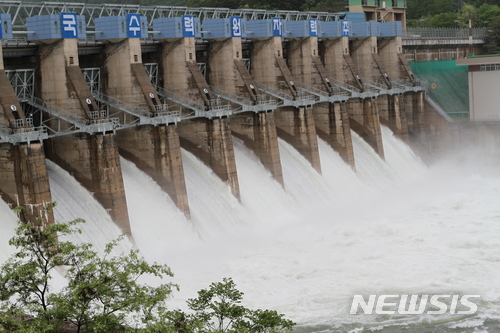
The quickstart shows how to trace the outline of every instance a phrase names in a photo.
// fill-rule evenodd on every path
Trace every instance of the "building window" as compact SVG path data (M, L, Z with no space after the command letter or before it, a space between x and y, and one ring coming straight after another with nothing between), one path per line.
M500 71L500 64L485 64L480 66L480 71Z

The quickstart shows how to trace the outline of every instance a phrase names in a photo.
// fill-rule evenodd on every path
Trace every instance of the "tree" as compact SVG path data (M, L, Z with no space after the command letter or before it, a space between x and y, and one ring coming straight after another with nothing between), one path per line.
M138 282L141 277L148 275L161 279L174 276L168 266L148 263L134 250L119 256L112 256L113 251L124 235L106 245L103 255L99 255L89 243L76 244L64 240L69 235L82 232L77 226L85 221L79 219L65 223L56 223L44 226L38 223L33 224L18 222L15 235L8 243L17 249L13 256L0 269L0 332L21 333L89 332L102 333L111 332L115 329L125 329L131 332L154 333L274 333L290 331L295 324L274 310L251 310L240 305L244 294L235 288L235 284L229 277L218 283L212 283L208 289L199 291L197 298L188 300L188 306L192 313L186 313L180 310L168 311L165 302L177 285L170 283L164 283L154 287ZM66 282L64 286L55 292L51 281L56 270L63 273Z
M459 6L457 9L457 3L460 1L454 0L428 0L424 1L418 0L409 0L407 3L407 9L408 19L418 19L427 15L435 15L440 13L449 12L457 12L460 8Z
M432 17L429 22L431 27L438 28L456 28L457 26L457 19L458 17L456 13L448 12L449 13L444 13L438 14Z
M286 332L291 330L295 324L292 321L285 319L283 314L279 314L273 310L251 310L242 306L243 293L237 290L235 284L231 278L224 278L222 282L212 283L208 289L204 289L198 292L198 297L187 301L189 308L194 311L194 317L196 321L202 324L205 329L199 332L256 333Z
M499 54L500 52L500 17L497 17L492 20L488 25L489 32L488 33L487 43L485 44L488 54Z
M483 4L477 11L477 12L479 16L479 24L482 26L489 26L487 25L500 17L500 7L496 5Z
M3 312L0 316L0 332L59 332L63 325L72 324L76 332L108 332L125 324L127 317L133 314L149 315L158 309L177 286L171 283L162 284L156 287L141 284L137 281L142 276L151 275L161 278L173 276L168 266L148 263L138 255L138 250L132 250L126 255L112 257L111 253L122 237L108 244L102 259L90 244L74 244L68 241L61 241L68 235L82 231L76 226L85 221L78 219L65 223L57 223L45 226L19 222L16 231L16 235L8 242L18 250L2 267L0 274L0 308ZM50 282L56 269L65 271L64 276L68 284L58 292L54 292Z
M473 27L477 27L479 23L479 16L477 12L477 10L474 6L469 4L464 4L466 5L463 5L458 15L458 23L460 27L465 28L469 27L469 21L471 22L472 26Z

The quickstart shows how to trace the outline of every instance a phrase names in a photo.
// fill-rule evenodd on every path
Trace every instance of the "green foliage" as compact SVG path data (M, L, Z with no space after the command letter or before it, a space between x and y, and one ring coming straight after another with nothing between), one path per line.
M234 281L229 278L224 278L222 282L212 283L209 288L198 291L198 297L187 301L191 313L186 313L180 310L170 311L162 308L157 315L147 319L147 325L143 328L130 329L126 332L155 333L282 333L291 331L295 323L284 318L284 315L272 310L252 310L240 305L243 298L243 293L237 290Z
M457 8L457 0L428 0L424 1L418 0L407 0L407 11L408 19L419 19L425 16L429 15L431 16L447 12L457 12L459 8Z
M457 26L458 16L457 14L452 12L447 12L449 13L444 13L438 14L434 16L429 20L429 24L431 27L442 28L456 28Z
M458 15L458 23L459 27L464 28L468 28L469 26L469 21L471 21L472 25L472 27L476 27L478 26L479 18L476 7L473 7L475 6L468 4L466 4L462 6Z
M0 332L59 332L63 325L72 324L77 332L107 332L124 325L128 316L135 314L146 316L159 308L177 286L171 283L153 287L139 283L138 279L143 276L150 275L161 278L173 275L168 266L147 263L134 249L127 254L115 257L111 256L113 250L122 238L109 243L102 258L93 249L91 244L74 244L68 241L61 241L68 235L81 232L77 227L84 220L78 219L73 221L42 226L19 222L16 231L16 235L8 242L18 250L2 267L0 274L0 316ZM50 283L56 269L64 272L67 285L59 291L54 291Z
M208 289L204 289L198 292L198 297L187 301L189 308L194 311L194 318L201 323L204 328L198 332L239 333L262 333L287 332L291 330L295 324L291 320L284 319L284 315L272 310L251 310L242 306L243 293L237 290L235 284L231 278L224 278L222 282L212 283Z
M488 24L489 30L487 42L485 45L486 49L489 54L499 54L500 52L500 16L495 18Z
M274 310L251 310L242 306L243 293L237 290L233 279L227 278L198 292L198 298L188 300L188 306L192 313L185 313L179 310L168 311L164 302L178 285L166 283L155 286L139 283L140 277L151 276L161 279L173 276L169 266L147 263L135 249L124 255L113 257L112 253L124 236L107 244L102 255L98 254L89 243L76 244L63 240L73 233L82 233L78 226L83 220L77 219L69 222L44 225L18 222L15 235L8 243L17 249L13 256L0 267L0 333L54 333L63 331L103 333L125 328L129 332L157 333L274 333L290 331L295 324ZM67 284L55 291L51 283L55 271L62 273ZM126 327L130 325L135 322L136 328Z
M495 19L500 18L500 7L497 5L483 4L482 6L478 8L477 12L479 16L479 21L480 25L485 26L487 26L495 20Z

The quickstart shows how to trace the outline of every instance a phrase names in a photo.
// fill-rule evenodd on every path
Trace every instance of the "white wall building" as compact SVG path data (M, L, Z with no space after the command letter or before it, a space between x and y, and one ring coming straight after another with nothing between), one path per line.
M474 122L485 121L500 121L500 55L482 56L465 58L457 60L457 65L465 65L469 66L469 71L468 75L469 87L470 121Z

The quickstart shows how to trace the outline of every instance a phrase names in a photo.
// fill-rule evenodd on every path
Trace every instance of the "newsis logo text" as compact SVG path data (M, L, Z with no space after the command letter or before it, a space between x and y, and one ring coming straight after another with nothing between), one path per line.
M370 295L366 297L362 295L354 295L350 310L350 314L364 314L368 315L375 314L381 315L385 314L390 315L394 314L409 315L419 315L424 314L435 315L446 314L444 313L463 315L474 314L478 311L477 301L478 303L481 295L406 295Z

